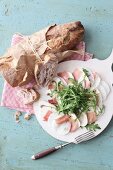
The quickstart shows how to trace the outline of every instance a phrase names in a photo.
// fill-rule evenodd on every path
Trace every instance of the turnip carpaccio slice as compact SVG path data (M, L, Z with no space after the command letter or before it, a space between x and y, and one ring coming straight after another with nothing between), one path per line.
M88 77L85 77L84 81L85 83L85 87L86 89L90 88L91 83Z
M97 100L97 106L99 106L99 108L102 108L103 104L101 92L97 89L96 88Z
M103 100L106 100L107 97L110 92L110 88L108 84L104 81L101 81L101 82L98 88L100 90Z
M80 126L85 127L88 123L88 121L86 113L82 113L79 119L80 123Z
M43 101L40 101L41 114L40 114L43 120L43 116L48 112L46 111L51 110L53 112L57 111L55 110L55 106L47 102L42 100Z
M85 74L82 69L78 68L76 68L73 73L74 79L78 81L79 82L83 81Z
M69 133L71 127L71 123L68 121L66 122L65 122L61 124L57 127L56 132L60 135L65 135Z
M61 135L65 135L69 133L71 127L71 123L68 121L65 122L61 124L57 124L56 121L56 119L61 117L62 116L64 115L62 114L63 115L58 115L57 111L56 113L51 114L48 120L49 125L50 123L51 128L53 128L56 132L57 134Z
M105 88L107 95L110 93L110 87L109 87L108 83L104 82L106 81L101 81L101 85Z
M101 80L100 76L96 73L95 74L94 83L92 85L91 90L93 90L97 88L98 88L99 84L100 84Z
M81 68L78 68L74 70L73 75L75 80L79 82L77 83L82 83L82 85L85 89L85 84L84 77L85 79L85 74Z
M98 106L96 106L96 115L99 116L103 114L105 110L103 105L101 108Z
M53 115L52 113L48 119L48 123L51 124L52 124L53 121L59 117L59 114L56 112L53 113Z
M102 87L101 83L98 88L102 96L102 100L105 101L107 97L107 93L104 87L103 85Z
M87 71L88 69L89 76L88 77L91 84L91 86L94 82L94 75L92 71L88 68Z

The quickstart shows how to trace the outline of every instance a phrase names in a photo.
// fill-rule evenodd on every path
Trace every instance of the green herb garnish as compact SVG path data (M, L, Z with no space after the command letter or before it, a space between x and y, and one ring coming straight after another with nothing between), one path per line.
M62 112L65 114L69 114L70 112L76 114L77 118L78 117L84 112L87 112L91 109L89 108L93 108L94 112L96 109L97 101L97 97L95 92L89 89L85 89L82 85L82 83L78 83L76 80L68 79L71 81L71 85L67 86L65 86L60 82L57 83L57 88L54 89L51 94L51 98L55 93L58 104L56 105L56 109L59 113Z
M105 109L105 108L104 104L101 108L99 107L97 107L96 112L97 117L98 116L104 113Z
M100 114L104 112L105 110L105 106L103 105L101 109L100 107Z
M88 124L85 126L87 130L96 131L97 129L101 129L98 124L92 123L93 124Z
M83 68L84 69L82 69L86 76L89 77L89 73L88 70L87 70Z

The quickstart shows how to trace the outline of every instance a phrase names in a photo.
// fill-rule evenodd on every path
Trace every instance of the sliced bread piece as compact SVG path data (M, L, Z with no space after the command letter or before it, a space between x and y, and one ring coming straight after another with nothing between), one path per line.
M44 60L41 62L37 62L35 65L35 77L36 81L39 86L44 86L48 85L49 82L51 82L55 75L57 66L58 65L58 61L57 57L53 54L48 54L44 56Z
M19 90L17 94L18 96L22 101L25 105L30 104L31 104L40 98L40 94L33 89L31 88L32 89L23 88Z

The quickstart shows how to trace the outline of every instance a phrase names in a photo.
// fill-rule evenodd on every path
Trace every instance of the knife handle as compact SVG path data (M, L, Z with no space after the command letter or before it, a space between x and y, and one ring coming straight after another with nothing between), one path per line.
M62 144L48 149L40 152L35 155L34 154L31 158L34 160L39 159L48 155L62 148L63 147L64 147L72 143L73 142L68 142L63 144Z
M35 161L37 159L39 159L48 155L58 150L59 149L61 148L53 147L51 148L50 148L46 150L40 152L35 155L34 156Z

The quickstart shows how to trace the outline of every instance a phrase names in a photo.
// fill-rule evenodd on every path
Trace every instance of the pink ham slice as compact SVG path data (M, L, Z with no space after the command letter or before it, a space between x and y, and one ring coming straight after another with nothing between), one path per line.
M56 74L63 79L66 83L68 83L68 79L71 78L71 76L70 78L71 73L64 71L65 72L60 72ZM72 75L72 77L73 77L73 76Z
M90 112L87 112L88 123L90 124L95 122L97 119L96 113L92 111L88 111Z
M74 79L79 82L82 82L82 84L84 88L88 89L87 88L90 88L91 83L90 83L89 78L87 77L84 79L84 72L81 69L78 68L76 69L75 69L75 71L73 72ZM84 79L84 80L83 79Z
M53 99L48 100L49 103L55 105L57 104L57 100L55 98Z
M80 126L80 122L78 120L74 120L70 119L71 125L70 132L75 132Z
M44 121L48 121L49 116L53 113L52 112L51 110L48 110L46 114L44 115L43 119Z
M61 124L65 122L69 121L69 115L64 115L56 119L55 120L57 124Z
M86 83L85 85L85 81L83 81L83 79L84 74L82 70L78 68L74 70L73 75L75 80L79 82L81 82L82 80L82 85L85 89Z
M74 79L78 81L81 76L83 75L83 71L77 68L78 69L75 69L73 73Z

